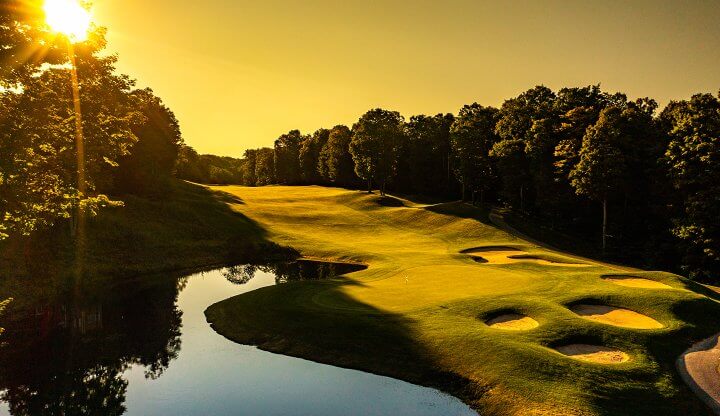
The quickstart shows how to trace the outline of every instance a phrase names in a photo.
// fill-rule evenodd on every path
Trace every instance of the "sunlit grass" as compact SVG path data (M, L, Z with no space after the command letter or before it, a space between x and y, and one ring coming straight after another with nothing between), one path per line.
M688 289L698 287L678 276L659 272L636 272L630 273L671 286L671 291L623 287L604 280L604 274L629 274L627 270L596 264L580 268L526 261L506 264L479 264L461 250L482 246L512 246L542 258L571 262L577 261L519 240L482 221L484 213L456 202L427 208L407 202L390 207L375 196L355 191L316 187L217 188L240 197L245 203L231 205L266 229L273 241L294 247L307 256L364 262L371 267L339 281L300 283L258 290L211 306L206 315L220 333L240 342L255 344L270 350L388 375L445 389L476 407L497 414L532 414L539 411L554 414L691 414L703 407L675 376L674 361L690 343L720 330L720 325L707 317L720 313L718 303ZM648 330L628 329L591 321L573 313L567 306L577 302L607 304L642 313L662 323L665 328ZM554 347L574 342L605 345L628 353L631 361L610 366L577 361L554 351ZM510 311L533 317L540 325L533 330L508 332L488 327L482 319L499 311Z

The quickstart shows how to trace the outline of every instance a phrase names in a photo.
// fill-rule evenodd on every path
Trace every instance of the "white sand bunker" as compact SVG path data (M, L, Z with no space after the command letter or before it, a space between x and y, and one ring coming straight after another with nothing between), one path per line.
M570 307L573 312L585 318L606 324L627 328L640 329L657 329L662 328L665 326L651 317L630 310L604 305L596 305L578 304Z
M538 327L539 323L532 318L521 314L510 313L498 316L488 320L485 323L492 328L506 330L529 330Z
M558 347L555 349L562 354L574 359L601 364L618 364L626 362L630 360L630 356L625 352L612 348L602 346L585 344L572 344Z
M577 267L585 267L589 266L588 264L574 263L570 263L547 260L512 247L494 246L489 247L483 247L464 250L461 252L467 254L473 257L476 262L487 264L506 264L522 262L530 262L550 266Z
M656 281L635 276L623 276L617 275L615 276L607 276L603 277L603 280L622 286L636 288L661 289L672 289L672 287L666 284Z

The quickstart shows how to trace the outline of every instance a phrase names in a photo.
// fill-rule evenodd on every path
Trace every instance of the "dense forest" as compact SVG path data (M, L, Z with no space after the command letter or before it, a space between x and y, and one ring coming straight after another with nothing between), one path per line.
M457 114L415 115L406 120L400 113L376 108L365 113L352 127L340 125L306 134L294 129L276 139L273 148L247 149L242 159L199 154L184 144L176 117L150 89L137 89L133 79L115 71L116 56L105 53L105 30L96 27L87 40L68 50L67 40L50 33L37 10L20 7L26 2L4 2L0 15L0 237L21 239L43 229L72 230L78 206L95 215L105 206L122 206L125 194L160 194L172 175L195 182L257 186L273 184L323 184L443 198L460 198L479 205L501 205L557 230L570 230L594 241L607 254L634 253L648 266L676 270L679 264L688 276L703 280L717 278L720 265L720 98L708 93L669 103L661 112L652 98L629 100L625 94L605 92L597 85L553 91L545 86L534 87L494 108L474 103L463 107ZM85 183L78 183L71 68L71 53L76 59L85 143Z
M534 87L494 108L474 103L463 107L458 114L416 115L407 120L397 112L376 108L367 112L351 127L340 125L305 135L295 129L277 138L273 148L247 149L242 160L211 164L209 158L183 158L178 166L183 178L211 183L228 183L231 176L237 183L252 186L275 184L320 184L372 189L441 198L461 198L477 205L499 204L551 228L595 241L605 255L640 265L681 271L698 280L715 280L720 272L720 151L720 98L709 94L696 94L688 100L670 102L661 112L652 98L629 100L625 94L604 92L598 85L575 88L563 88L556 92L544 86ZM207 171L203 178L183 172Z

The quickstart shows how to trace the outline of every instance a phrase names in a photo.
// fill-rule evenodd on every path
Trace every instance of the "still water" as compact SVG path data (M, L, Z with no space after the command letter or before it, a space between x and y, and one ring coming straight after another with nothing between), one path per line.
M204 311L209 305L237 294L291 280L294 275L273 270L260 270L246 266L196 274L177 280L165 278L151 284L130 284L84 295L70 306L54 300L60 296L35 291L32 301L16 301L0 322L8 330L1 338L7 344L0 349L0 415L268 415L476 415L473 411L457 399L433 389L418 386L394 379L266 352L250 346L236 344L215 333L205 320Z

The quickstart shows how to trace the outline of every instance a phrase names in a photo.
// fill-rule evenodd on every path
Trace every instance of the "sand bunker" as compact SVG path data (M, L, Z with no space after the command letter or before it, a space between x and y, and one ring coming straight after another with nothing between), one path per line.
M656 329L663 328L664 325L650 317L630 310L603 305L594 305L578 304L570 307L571 310L584 318L611 325L628 328L639 329Z
M575 267L587 267L587 264L575 263L568 263L544 259L530 254L526 252L512 247L493 246L491 247L483 247L464 250L461 253L469 254L477 262L485 264L506 264L522 262L531 262L544 265L552 266Z
M634 276L607 276L602 278L603 280L622 286L636 288L661 289L672 289L672 287L663 283L648 279L646 279Z
M539 323L532 318L524 315L511 313L512 314L504 314L488 320L485 323L492 328L506 330L529 330L538 327Z
M608 347L585 344L572 344L558 347L555 349L562 354L574 359L601 364L618 364L626 362L630 360L629 355L622 351Z

